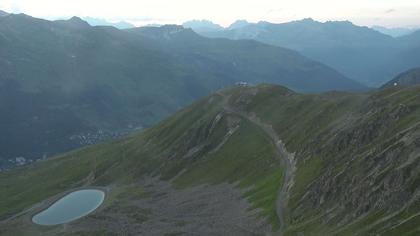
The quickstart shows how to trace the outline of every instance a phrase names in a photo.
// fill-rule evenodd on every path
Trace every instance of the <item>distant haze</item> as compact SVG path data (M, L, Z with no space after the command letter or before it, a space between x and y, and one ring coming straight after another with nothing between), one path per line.
M320 21L335 20L349 20L357 24L370 26L375 25L390 27L416 27L420 25L420 0L357 0L347 1L325 0L235 0L228 1L224 0L208 0L204 1L194 0L179 0L175 1L163 0L121 0L117 1L83 0L39 0L35 1L23 0L1 0L0 9L13 13L25 13L32 16L50 19L65 18L75 15L83 17L87 16L114 21L126 21L139 26L153 23L160 24L174 23L179 24L190 19L207 19L224 26L229 25L237 19L245 19L252 22L260 21L283 22L310 17Z

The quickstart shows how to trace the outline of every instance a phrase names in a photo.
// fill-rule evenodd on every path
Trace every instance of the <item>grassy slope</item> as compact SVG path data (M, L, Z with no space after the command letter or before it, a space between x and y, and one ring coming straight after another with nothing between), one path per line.
M419 87L397 90L393 89L366 94L332 93L320 95L300 95L281 87L263 85L258 87L258 94L246 101L243 109L256 114L266 123L271 123L286 145L288 151L296 153L297 167L294 184L290 193L287 235L294 235L300 232L310 235L323 235L330 234L345 235L382 233L386 235L415 235L418 231L419 201L413 200L401 213L387 205L382 210L373 208L361 214L357 210L359 205L349 206L345 196L352 196L357 189L347 191L342 186L354 187L348 179L354 176L368 176L376 159L382 158L378 153L387 147L397 145L400 136L409 137L399 133L420 121L420 110ZM262 209L262 214L272 222L274 228L278 227L274 208L276 196L282 181L282 167L273 156L273 145L258 127L239 117L221 112L223 100L219 95L213 95L176 114L153 128L118 141L86 148L56 159L8 172L0 173L1 199L7 200L0 202L0 218L20 211L50 196L80 185L125 186L145 174L157 175L164 179L170 179L177 176L174 182L179 189L199 184L213 184L225 182L238 183L253 206ZM323 193L324 183L330 178L328 174L344 173L332 185L336 191L327 195L321 205L313 193ZM404 158L396 159L390 156L391 164L378 167L382 174L374 178L379 183L404 162ZM407 177L411 181L400 191L415 192L420 182L417 178ZM407 176L415 176L418 171L416 158L412 163L403 168ZM236 125L240 126L221 148L217 148L228 133ZM248 89L236 89L229 92L234 100ZM411 155L412 149L394 149L404 157ZM410 109L401 113L401 103ZM360 181L361 186L369 185L363 177ZM342 202L344 210L333 208ZM331 215L324 215L331 208ZM189 151L196 147L194 154ZM383 218L395 214L392 218Z
M221 97L213 96L185 109L151 129L118 141L90 147L50 160L44 161L31 166L0 173L1 199L6 199L0 202L0 217L4 219L11 215L19 212L49 197L72 188L88 185L110 186L114 189L123 189L138 178L144 175L160 175L162 179L170 179L177 175L182 169L187 170L175 180L175 185L180 188L185 188L198 184L215 184L225 182L235 183L244 190L244 196L251 201L253 208L262 208L261 217L267 217L275 229L278 227L278 220L274 209L277 192L280 186L282 174L280 163L273 156L273 147L270 141L259 128L246 121L232 115L224 115L214 126L215 118L221 111ZM216 150L228 129L228 120L234 120L239 127L221 148ZM183 158L191 148L203 144L203 149L196 154L188 158ZM13 232L10 225L2 229L6 232ZM132 191L128 188L121 191Z
M123 31L110 27L91 27L79 20L53 22L29 17L21 14L13 15L0 18L0 35L8 35L0 38L0 48L2 59L0 63L0 114L0 128L7 138L0 137L0 165L7 164L7 159L22 156L28 159L36 159L46 155L50 156L56 153L61 153L81 146L85 140L73 137L90 134L97 135L99 131L105 131L106 136L126 131L136 127L149 127L186 105L216 90L239 81L245 81L256 84L262 82L282 84L303 91L325 91L333 89L363 89L364 87L346 78L330 68L306 58L293 51L250 41L237 41L203 38L188 30L183 30L168 37L163 33L160 38L171 47L162 46L151 31L141 35L133 33L141 28ZM161 28L151 27L157 31L171 31L174 26L166 26ZM98 140L90 137L89 142Z
M258 115L268 122L273 123L276 130L284 140L289 150L296 152L298 160L295 181L289 202L289 206L292 213L288 235L293 235L303 231L310 235L336 234L341 235L361 235L381 233L387 235L400 235L404 233L411 236L419 232L418 224L419 200L410 203L406 210L388 219L384 217L397 212L386 206L384 211L374 209L356 217L354 221L349 221L346 227L335 225L340 219L325 220L325 210L332 207L341 199L333 199L321 206L307 205L310 200L304 198L315 181L332 168L337 173L344 171L344 179L359 175L368 175L367 164L380 157L377 153L393 145L400 132L411 127L415 127L420 120L420 109L419 87L410 88L403 90L387 90L377 92L370 96L361 94L333 94L299 96L279 96L285 92L271 87L266 87L267 92L256 97L248 107L249 110L256 111ZM410 186L411 190L407 194L411 194L418 189L418 182L416 177L416 160L404 173L412 178ZM331 141L346 139L343 137L357 139L364 143L354 144L350 142L344 143ZM359 155L359 160L344 168L347 162L353 155ZM384 175L398 165L382 167ZM404 158L413 155L413 149L402 154ZM400 112L399 107L408 107L407 111ZM337 185L346 183L338 181ZM281 103L282 107L274 105ZM382 180L379 176L376 181ZM349 209L347 214L353 211ZM395 227L390 230L390 226Z

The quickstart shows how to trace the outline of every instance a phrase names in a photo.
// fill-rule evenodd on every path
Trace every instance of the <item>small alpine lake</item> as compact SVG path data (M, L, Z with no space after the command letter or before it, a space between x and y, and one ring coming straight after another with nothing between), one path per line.
M87 215L92 212L96 209L103 203L105 196L105 192L101 190L97 189L84 189L72 192L59 199L46 209L33 216L32 221L37 224L42 225L48 226L61 224L70 222L80 218Z

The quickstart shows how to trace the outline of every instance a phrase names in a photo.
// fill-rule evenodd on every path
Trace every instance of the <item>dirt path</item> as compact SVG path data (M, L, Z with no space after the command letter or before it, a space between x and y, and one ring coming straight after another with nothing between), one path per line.
M296 165L294 157L294 153L290 153L287 151L285 146L273 128L271 124L264 123L253 113L249 114L239 110L229 104L229 97L223 94L219 93L224 99L224 109L226 112L238 115L243 118L246 119L263 130L270 139L276 148L278 158L285 168L284 171L283 182L282 186L279 190L277 197L276 204L276 212L279 220L280 226L280 235L282 235L286 228L285 216L287 213L287 199L289 199L289 190L294 182L293 178L296 167Z

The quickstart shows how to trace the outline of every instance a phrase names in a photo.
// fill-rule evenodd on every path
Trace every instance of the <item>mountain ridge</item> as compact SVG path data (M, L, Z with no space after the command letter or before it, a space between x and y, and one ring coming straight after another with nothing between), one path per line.
M6 16L10 14L4 11L0 10L0 17Z
M372 26L372 29L376 30L382 33L389 35L393 37L399 37L411 34L412 33L419 29L411 28L405 28L401 27L397 28L390 28L379 26Z
M164 26L160 28L139 28L123 30L108 26L91 26L85 21L76 17L68 20L50 21L35 18L22 14L12 14L0 19L0 71L0 88L5 98L0 103L1 114L9 114L1 117L5 136L0 145L0 166L10 164L20 157L30 160L41 159L59 152L117 137L137 128L149 127L170 114L195 100L223 87L242 81L256 84L261 82L282 83L299 90L307 90L313 92L334 89L365 89L361 85L348 79L332 69L322 64L308 59L291 50L283 49L255 42L208 39L180 26Z
M420 230L417 223L420 201L417 194L419 189L418 174L420 169L417 142L420 137L419 126L419 86L362 93L334 92L308 95L296 93L284 87L264 84L254 87L238 87L222 91L202 99L152 128L113 142L93 146L27 167L0 173L0 183L7 191L0 192L0 196L7 201L0 203L0 218L4 219L17 213L23 213L0 223L0 232L7 234L26 233L33 235L53 235L59 232L69 235L84 233L104 234L124 231L133 234L147 233L154 235L177 232L188 234L217 234L244 235L278 233L285 235L311 234L318 235L414 235ZM59 227L40 227L30 223L28 219L38 209L35 204L63 192L81 186L101 186L107 188L109 198L103 207L92 215L68 225L63 229ZM294 153L293 161L296 166L289 182L285 177L286 167L276 156L276 142L286 148L288 153ZM212 197L228 203L223 210L216 204L205 204L197 198L185 198L203 192ZM279 196L285 202L284 221L276 209ZM238 211L227 206L236 206L239 202L245 204L246 211ZM266 133L265 128L272 129L282 142ZM161 195L166 202L175 202L176 208L157 200ZM237 217L246 219L243 223L236 221ZM162 214L166 217L165 224L161 224ZM287 194L279 194L283 188L287 189ZM124 226L112 223L116 221L124 222ZM63 171L70 168L80 171ZM20 204L10 205L11 200ZM175 219L183 219L182 225ZM11 198L17 192L24 192ZM230 191L239 191L237 195Z
M223 27L210 21L206 20L192 20L183 23L182 26L186 28L193 28L197 31L204 32L209 31L213 31L222 30L223 28Z
M82 19L88 22L90 25L95 26L113 26L119 29L124 29L133 28L136 26L132 24L125 21L111 22L104 19L95 18L91 17L83 17Z
M418 85L420 84L420 68L414 68L412 69L402 73L392 80L383 85L382 88L401 87L413 86Z
M186 53L193 54L186 57L190 57L196 54L212 55L221 54L214 47L215 44L223 45L227 48L230 48L233 59L235 59L237 54L244 52L249 53L248 57L251 58L253 54L250 53L256 49L264 51L264 56L270 59L263 59L269 62L274 61L282 61L273 67L278 67L278 73L282 72L279 70L287 70L295 66L291 61L304 61L301 66L304 67L313 64L313 69L324 66L315 61L308 60L292 50L284 48L273 48L270 50L281 55L288 56L287 60L279 57L275 59L271 57L270 53L266 49L270 48L268 44L263 44L250 40L242 40L234 41L223 39L208 39L198 34L191 29L176 25L168 25L160 27L140 27L127 30L143 37L149 37L160 42L162 47L166 50L174 50L179 55ZM300 91L315 92L321 88L316 88L317 84L310 81L316 79L313 77L307 81L305 78L296 78L292 82L287 74L281 76L282 84ZM331 74L323 76L322 80L326 80L329 78L336 78L327 82L332 86L322 85L327 86L325 90L340 90L339 86L334 84L341 80L343 84L343 88L347 88L347 90L357 89L364 89L343 77L339 78L338 72L329 67ZM243 74L243 81L256 84L263 82L279 83L272 81L260 81L254 79L262 76L254 76L254 78L249 78L245 79L247 75ZM297 83L312 83L307 85L310 90L303 90L297 87ZM229 58L224 64L233 63L233 67L239 67L238 63ZM244 67L244 71L251 65ZM258 63L255 60L254 64Z
M358 26L348 21L328 21L324 23L316 21L312 19L305 19L284 23L271 23L267 22L249 23L242 27L234 29L228 29L202 33L203 36L215 38L244 39L252 39L272 45L293 49L308 57L330 66L350 78L369 86L378 87L387 81L393 78L401 72L417 66L420 60L417 51L419 46L417 32L400 37L394 38L367 27Z

